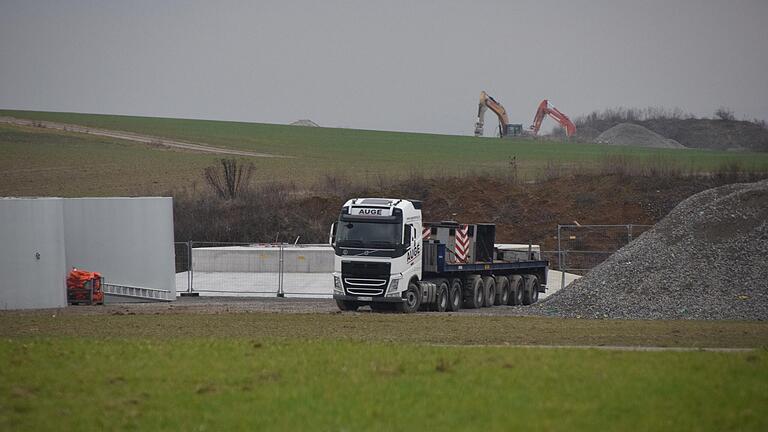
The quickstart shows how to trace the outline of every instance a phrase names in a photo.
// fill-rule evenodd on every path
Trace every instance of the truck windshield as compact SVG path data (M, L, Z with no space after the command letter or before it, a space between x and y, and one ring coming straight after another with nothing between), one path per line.
M369 246L373 247L380 246L394 246L401 243L401 223L361 222L339 222L336 240L339 246Z

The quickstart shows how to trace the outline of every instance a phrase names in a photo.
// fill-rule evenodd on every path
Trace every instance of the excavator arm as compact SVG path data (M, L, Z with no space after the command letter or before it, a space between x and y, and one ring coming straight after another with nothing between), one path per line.
M499 121L499 128L500 136L504 136L507 134L509 122L507 113L504 107L484 91L482 91L480 95L477 119L475 127L475 136L483 136L484 116L485 112L488 108L495 113Z
M539 105L534 118L533 123L530 128L532 131L533 135L537 135L539 131L544 118L548 115L560 124L565 130L567 136L570 137L574 135L576 131L576 125L564 114L552 105L545 98Z

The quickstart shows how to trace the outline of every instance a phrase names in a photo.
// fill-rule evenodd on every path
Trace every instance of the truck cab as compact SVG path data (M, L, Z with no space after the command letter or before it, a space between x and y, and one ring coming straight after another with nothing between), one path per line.
M413 200L380 198L358 198L347 201L343 206L338 219L331 227L330 242L334 250L334 298L341 310L354 310L366 303L374 309L401 308L411 302L420 303L419 299L411 298L419 295L417 285L422 276L422 223L421 202Z

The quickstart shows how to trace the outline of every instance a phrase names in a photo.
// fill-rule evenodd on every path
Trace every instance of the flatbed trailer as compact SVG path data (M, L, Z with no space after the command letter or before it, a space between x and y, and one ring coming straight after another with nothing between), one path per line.
M341 310L353 310L368 304L374 311L395 309L405 312L413 312L418 310L457 311L462 307L473 308L506 305L512 306L533 304L546 289L548 264L531 245L521 250L496 247L495 242L495 224L462 224L452 221L424 224L421 219L421 202L412 200L375 198L362 198L347 201L337 222L332 226L330 240L335 252L334 273L334 298Z

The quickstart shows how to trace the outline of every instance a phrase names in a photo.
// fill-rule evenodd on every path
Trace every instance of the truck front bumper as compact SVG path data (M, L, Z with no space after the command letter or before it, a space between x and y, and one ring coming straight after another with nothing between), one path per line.
M371 302L382 303L401 303L406 300L401 297L386 297L378 296L374 297L334 294L333 297L336 300L351 301L366 302L373 303Z

